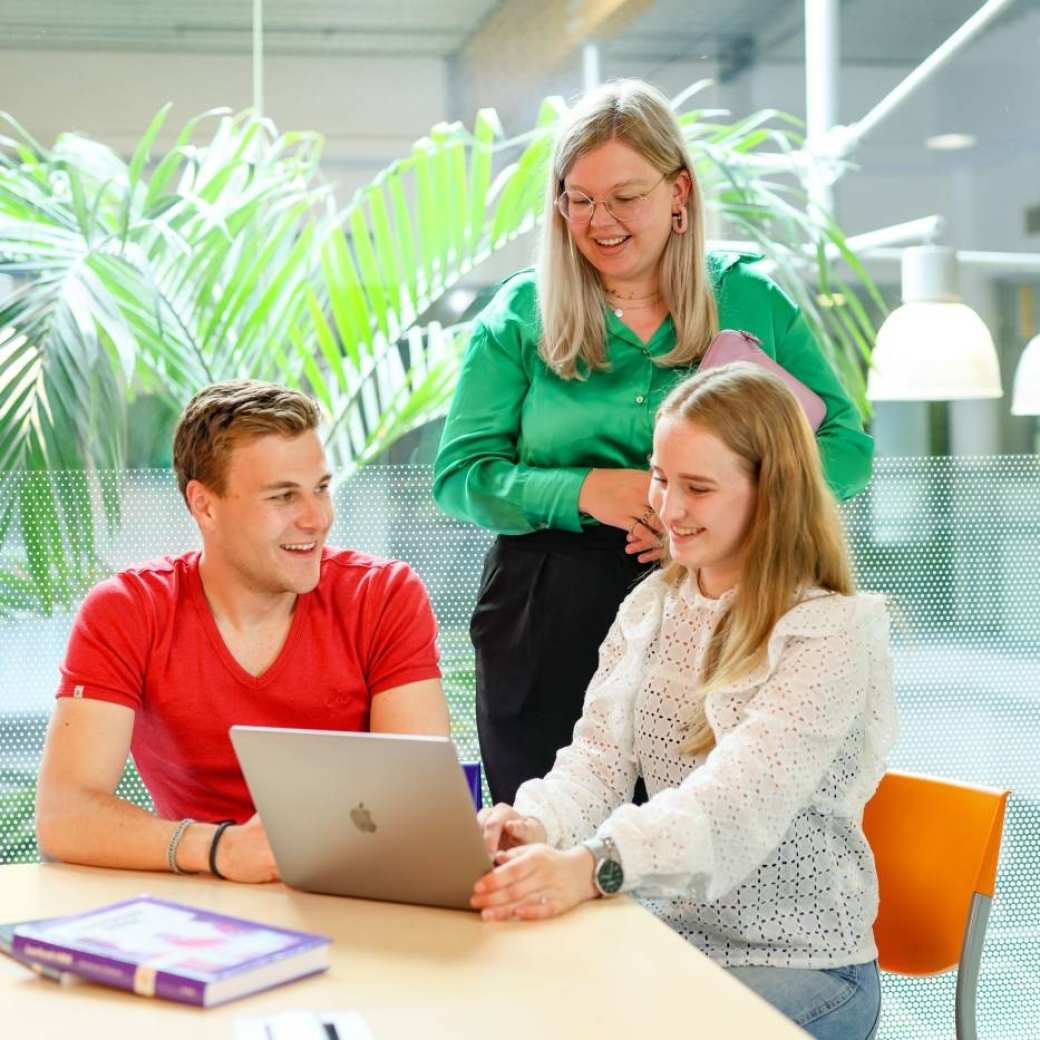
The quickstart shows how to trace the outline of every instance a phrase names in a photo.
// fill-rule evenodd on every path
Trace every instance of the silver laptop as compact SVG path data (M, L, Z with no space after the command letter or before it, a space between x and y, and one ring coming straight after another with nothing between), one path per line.
M231 726L230 736L255 805L264 824L282 879L293 887L320 893L467 909L475 880L492 868L477 821L473 799L452 742L447 738L245 726Z

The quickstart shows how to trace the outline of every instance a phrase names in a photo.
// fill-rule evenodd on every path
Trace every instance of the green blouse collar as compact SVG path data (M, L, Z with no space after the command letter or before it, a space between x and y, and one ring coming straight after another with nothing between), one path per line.
M605 306L606 329L609 341L619 340L651 356L667 353L674 346L675 340L674 322L668 314L651 336L649 341L645 343L617 316L612 308Z
M616 315L611 307L605 305L606 327L609 339L621 341L651 356L659 356L667 353L675 346L675 332L673 320L669 314L647 342L643 343L635 333ZM762 254L728 251L713 251L707 254L707 268L713 285L716 289L725 272L739 263L752 263L763 258Z

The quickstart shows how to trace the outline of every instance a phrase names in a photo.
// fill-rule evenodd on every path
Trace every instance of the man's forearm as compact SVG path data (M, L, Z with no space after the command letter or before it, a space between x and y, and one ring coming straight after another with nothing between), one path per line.
M37 834L41 852L48 858L71 863L127 869L168 870L168 847L179 821L162 820L153 814L111 794L101 792L81 791L61 798L61 805L49 805L42 796L37 810ZM185 872L208 872L208 855L215 824L193 822L184 833L177 848L176 863Z

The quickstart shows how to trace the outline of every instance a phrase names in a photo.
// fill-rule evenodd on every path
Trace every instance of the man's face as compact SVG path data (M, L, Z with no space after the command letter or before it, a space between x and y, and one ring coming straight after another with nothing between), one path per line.
M205 493L206 507L199 519L203 532L207 555L217 560L254 592L273 594L309 592L318 584L322 549L334 515L329 489L330 475L321 442L315 430L294 436L266 435L243 441L233 449L227 466L224 496Z

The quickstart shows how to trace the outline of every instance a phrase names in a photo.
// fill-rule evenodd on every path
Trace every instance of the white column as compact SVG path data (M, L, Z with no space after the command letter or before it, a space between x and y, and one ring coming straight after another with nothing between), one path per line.
M925 456L930 454L930 419L928 402L878 401L873 403L873 418L870 431L874 437L876 453L880 456Z
M829 131L837 124L839 116L840 38L840 0L805 0L805 76L807 146L812 164L806 172L805 182L811 203L829 213L834 212L834 199L829 165L820 153Z
M264 110L263 86L264 82L263 61L263 0L253 0L253 16L252 65L253 97L253 107L258 115L262 115Z
M1010 407L1009 398L952 401L949 410L949 439L951 455L981 456L999 454L1001 449L1001 414ZM958 286L961 299L976 311L992 334L996 335L1001 325L991 272L982 267L960 263L958 267ZM953 185L951 231L959 241L970 242L978 240L977 197L978 183L971 168L963 168L954 172L951 179ZM1009 372L1001 371L1001 380L1006 391L1010 391Z
M596 88L601 84L600 54L599 45L595 42L591 41L585 43L582 48L583 91L587 92Z

